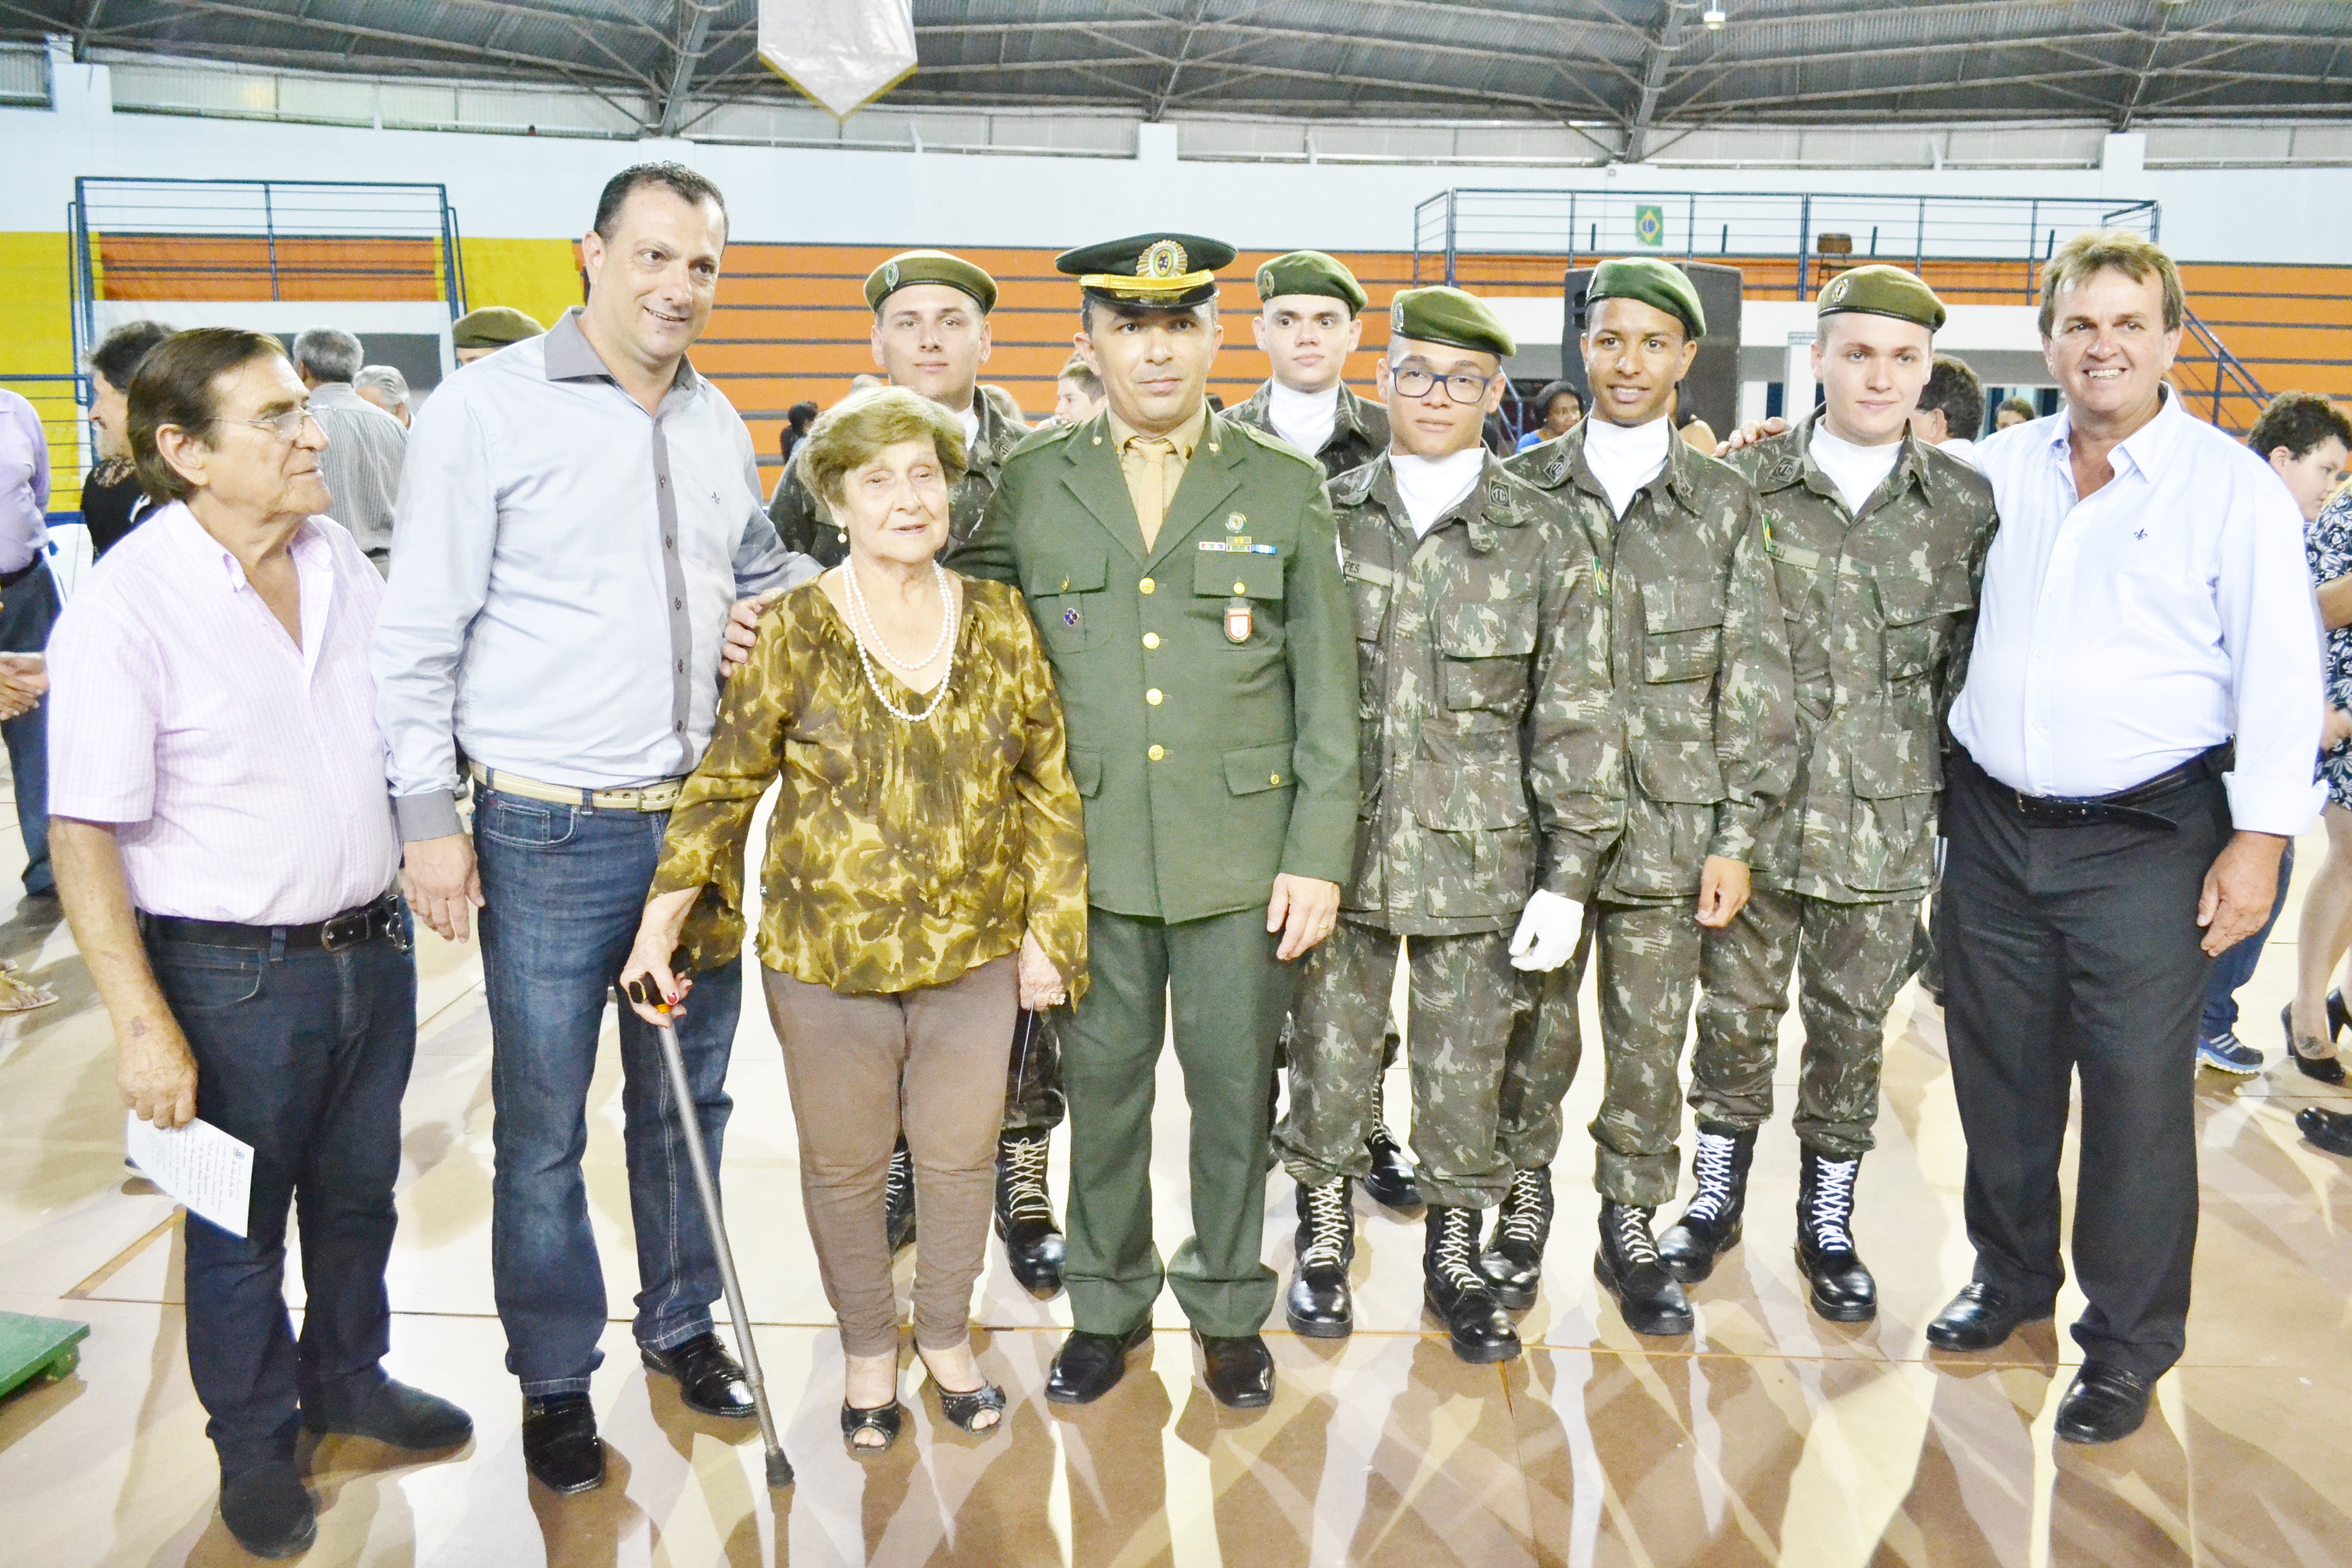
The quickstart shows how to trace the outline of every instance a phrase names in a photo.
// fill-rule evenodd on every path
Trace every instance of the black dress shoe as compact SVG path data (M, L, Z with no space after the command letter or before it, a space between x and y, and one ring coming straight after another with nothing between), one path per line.
M1118 1384L1124 1373L1126 1354L1150 1339L1150 1325L1148 1320L1122 1336L1073 1331L1057 1352L1045 1390L1048 1401L1062 1404L1088 1404L1101 1397Z
M1517 1170L1475 1266L1501 1306L1513 1312L1530 1310L1539 1287L1543 1257L1554 1216L1554 1198L1549 1167Z
M2346 1075L2341 1062L2330 1048L2326 1054L2305 1051L2306 1045L2315 1047L2329 1047L2330 1043L2298 1037L2292 1022L2292 1003L2282 1008L2282 1023L2286 1037L2289 1056L2300 1072L2315 1080L2334 1086L2345 1084ZM2329 1020L2331 1032L2336 1028L2336 1005L2340 1005L2340 998L2331 993Z
M888 1247L893 1257L913 1243L916 1237L916 1215L913 1170L910 1150L902 1135L894 1149L886 1177L886 1232Z
M1204 1356L1204 1380L1212 1394L1222 1404L1232 1408L1260 1408L1272 1402L1275 1366L1262 1336L1211 1337L1195 1331L1193 1336Z
M295 1556L308 1550L316 1540L316 1507L291 1460L275 1460L249 1469L224 1480L219 1506L223 1520L240 1544L257 1558L274 1559Z
M1677 1221L1656 1238L1662 1265L1680 1282L1697 1282L1708 1279L1719 1256L1739 1243L1743 1229L1744 1205L1756 1135L1755 1130L1702 1126L1698 1130L1692 1161L1696 1192Z
M664 1351L640 1346L644 1366L677 1381L681 1401L691 1410L715 1416L742 1418L752 1416L756 1408L740 1366L711 1331Z
M1808 1147L1802 1151L1797 1212L1796 1260L1807 1281L1810 1305L1824 1320L1840 1322L1865 1322L1875 1316L1877 1301L1874 1279L1860 1258L1852 1235L1854 1184L1860 1160L1830 1161Z
M1352 1331L1352 1304L1349 1270L1356 1251L1349 1179L1342 1174L1317 1186L1299 1184L1296 1198L1298 1224L1295 1237L1296 1272L1285 1298L1285 1319L1295 1333L1310 1338L1345 1338Z
M303 1425L314 1433L337 1433L362 1436L404 1449L431 1450L460 1447L470 1439L474 1426L468 1414L446 1400L388 1378L362 1399L345 1407L325 1401L303 1403Z
M1507 1313L1484 1275L1475 1267L1480 1224L1477 1209L1432 1205L1425 1217L1424 1302L1428 1310L1447 1327L1451 1346L1458 1358L1472 1364L1490 1364L1517 1358L1522 1346Z
M993 1227L1004 1247L1009 1268L1022 1287L1042 1300L1060 1292L1066 1244L1053 1210L1046 1168L1050 1135L1041 1132L1013 1132L1000 1137Z
M1696 1321L1681 1285L1664 1269L1649 1226L1653 1210L1603 1199L1600 1214L1601 1245L1595 1258L1595 1277L1618 1302L1629 1327L1639 1335L1663 1337L1692 1332Z
M1977 1280L1964 1287L1927 1327L1925 1335L1937 1348L1957 1352L1980 1351L2000 1345L2021 1325L2051 1318L2055 1309L2050 1302L2028 1307L1995 1286Z
M2307 1140L2316 1147L2341 1156L2352 1157L2352 1116L2312 1106L2300 1110L2295 1117L2295 1125Z
M2147 1382L2122 1369L2085 1363L2062 1403L2055 1424L2056 1436L2066 1442L2087 1445L2107 1443L2125 1437L2143 1425L2151 1389Z
M577 1494L599 1487L605 1478L605 1457L589 1395L581 1393L526 1398L521 1430L524 1460L530 1476L559 1495Z

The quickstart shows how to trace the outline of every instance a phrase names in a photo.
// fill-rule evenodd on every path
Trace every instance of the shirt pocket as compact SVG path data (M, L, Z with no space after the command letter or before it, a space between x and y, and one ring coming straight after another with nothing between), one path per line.
M1932 870L1934 804L1941 773L1935 735L1924 731L1902 730L1854 737L1848 748L1855 810L1845 848L1846 881L1863 890L1903 890L1926 886Z
M1641 585L1644 628L1644 678L1650 683L1669 683L1710 679L1720 668L1727 595L1722 582L1677 582L1648 583Z
M1202 550L1197 552L1193 586L1195 616L1205 624L1211 646L1230 651L1265 653L1280 648L1284 640L1278 607L1285 595L1285 562L1281 556L1248 552ZM1236 639L1232 634L1242 623L1237 616L1227 613L1236 600L1247 605L1246 634ZM1223 602L1213 605L1203 603L1213 597Z
M1720 763L1712 741L1683 741L1646 739L1630 742L1635 779L1644 796L1662 803L1715 805L1727 798Z
M1537 607L1531 593L1493 601L1440 601L1433 624L1440 700L1465 730L1501 729L1514 726L1526 709L1529 693L1529 667L1537 633Z
M1294 787L1292 742L1284 742L1226 751L1222 757L1230 795L1240 796Z
M1022 586L1049 652L1057 655L1081 651L1094 645L1106 600L1107 554L1099 550L1067 549L1040 557L1025 573Z
M1523 905L1534 880L1535 838L1522 767L1515 755L1501 759L1421 760L1412 773L1412 813L1423 830L1420 896L1429 913L1448 919L1514 913Z
M1957 618L1974 607L1975 596L1965 568L1955 564L1927 574L1898 567L1880 567L1873 575L1882 624L1883 673L1888 682L1919 679L1937 668L1948 647Z

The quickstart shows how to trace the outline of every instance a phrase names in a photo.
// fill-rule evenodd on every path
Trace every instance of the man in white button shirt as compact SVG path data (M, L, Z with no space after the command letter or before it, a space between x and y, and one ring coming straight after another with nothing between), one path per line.
M373 662L413 905L436 931L460 941L480 909L485 983L494 1039L494 1293L525 1401L522 1448L530 1473L558 1493L600 1485L605 1463L587 1392L606 1323L606 1296L581 1167L587 1098L608 991L632 943L678 784L697 763L714 728L725 627L736 602L814 576L814 563L784 552L762 508L751 438L736 410L685 358L709 318L727 228L719 193L691 169L662 163L628 168L607 184L583 247L590 299L550 329L461 368L421 409L413 426L396 516L399 557L378 623ZM753 1409L738 1368L710 1330L720 1279L677 1132L677 1112L651 1027L623 1008L618 1020L630 1194L640 1286L634 1325L642 1360L703 1414L746 1417ZM730 1106L723 1085L740 1000L739 964L701 973L677 1032L713 1163ZM462 766L477 786L470 837L456 814Z
M2178 275L2163 250L2134 234L2105 230L2072 239L2048 262L2040 313L2044 352L2066 409L1987 438L1976 459L1993 485L2001 522L1988 561L1970 671L1950 721L1959 748L1948 793L1944 1005L1954 1083L1969 1153L1964 1214L1977 1258L1972 1281L1927 1329L1930 1342L1952 1351L1999 1345L2017 1324L2051 1316L2061 1282L2059 1169L2073 1074L2079 1069L2084 1110L2072 1250L2089 1308L2072 1330L2086 1358L2057 1415L2058 1436L2074 1443L2110 1442L2137 1428L2155 1382L2183 1348L2198 1204L2191 1065L2210 959L2261 927L2273 900L2280 854L2322 804L2314 774L2321 711L2318 629L2293 497L2259 455L2189 414L2166 386L2185 314Z

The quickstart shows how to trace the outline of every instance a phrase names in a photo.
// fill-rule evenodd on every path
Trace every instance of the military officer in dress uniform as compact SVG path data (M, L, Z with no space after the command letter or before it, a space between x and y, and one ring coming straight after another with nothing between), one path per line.
M1072 1184L1066 1274L1075 1324L1046 1384L1049 1399L1083 1404L1117 1384L1164 1282L1172 1288L1203 1347L1210 1391L1225 1405L1255 1407L1272 1398L1273 1366L1259 1332L1276 1298L1276 1277L1260 1260L1274 1046L1296 990L1297 960L1331 933L1351 859L1357 798L1356 641L1320 467L1276 439L1209 410L1204 391L1219 338L1214 269L1233 259L1232 247L1191 235L1154 234L1071 250L1056 261L1082 288L1080 352L1104 380L1108 407L1091 420L1036 435L1004 464L982 527L950 563L1022 587L1052 661L1068 726L1071 766L1087 807L1093 988L1059 1023L1072 1133ZM1149 1169L1155 1068L1171 1006L1189 1103L1192 1236L1164 1265L1153 1241Z
M1910 970L1917 907L1932 883L1942 724L1963 679L1977 590L1996 521L1990 483L1971 467L1913 435L1908 417L1934 367L1933 337L1947 310L1921 279L1898 268L1873 264L1840 275L1820 292L1813 364L1825 405L1794 428L1743 448L1729 459L1756 486L1792 660L1798 732L1795 782L1764 821L1751 899L1732 923L1705 935L1697 1040L1689 1100L1696 1114L1696 1194L1659 1249L1678 1279L1701 1280L1739 1237L1756 1130L1769 1117L1780 1024L1797 970L1805 1037L1794 1128L1802 1151L1795 1246L1813 1310L1835 1321L1862 1321L1875 1315L1875 1282L1857 1254L1852 1226L1858 1163L1873 1145L1886 1010Z
M1685 1293L1659 1259L1650 1221L1676 1187L1679 1061L1701 963L1701 931L1727 926L1748 900L1759 829L1794 770L1794 736L1789 653L1754 490L1738 473L1675 437L1674 395L1706 329L1698 299L1685 273L1660 260L1603 261L1591 275L1581 349L1592 398L1587 418L1566 436L1521 453L1506 466L1569 505L1593 544L1606 585L1611 667L1629 763L1624 830L1592 892L1591 943L1596 947L1606 1083L1596 1137L1601 1243L1594 1269L1637 1333L1687 1333L1694 1322ZM1548 1168L1558 1149L1559 1109L1580 1054L1573 1009L1582 959L1548 977L1538 1024L1514 1036L1506 1079L1502 1136L1515 1175L1481 1265L1507 1302L1531 1300L1552 1208Z
M1319 461L1331 479L1386 455L1390 442L1389 416L1380 405L1361 398L1344 384L1346 361L1360 342L1367 294L1351 272L1333 257L1304 249L1276 258L1259 267L1255 279L1262 307L1252 324L1257 345L1270 359L1273 374L1249 399L1230 412L1234 419L1274 433Z
M1476 1267L1482 1211L1500 1203L1513 1173L1496 1140L1506 1040L1535 1005L1525 972L1558 968L1573 952L1599 861L1622 823L1622 763L1594 550L1559 500L1509 476L1482 444L1483 419L1499 405L1513 341L1490 306L1456 289L1433 286L1397 295L1378 382L1392 430L1391 451L1331 485L1358 640L1362 798L1355 861L1336 933L1307 959L1290 1048L1290 1104L1278 1143L1297 1188L1297 1271L1286 1302L1289 1325L1308 1337L1340 1337L1353 1329L1347 1274L1355 1247L1348 1181L1363 1176L1400 945L1408 958L1414 1142L1425 1200L1424 1300L1464 1361L1493 1363L1521 1349L1508 1315Z
M991 497L1002 461L1029 434L1019 409L1002 389L976 384L992 345L988 317L999 297L995 280L976 264L942 250L911 250L885 260L866 279L864 296L874 315L872 352L892 384L915 392L956 413L963 425L967 454L966 473L950 492L950 545L970 536ZM1046 1173L1048 1141L1065 1110L1054 1029L1025 1012L1018 1023L1009 1074L1006 1113L999 1148L994 1226L1015 1279L1034 1294L1048 1297L1059 1289L1064 1240L1053 1210ZM788 545L830 566L845 555L845 538L789 463L771 502L770 516ZM886 1184L887 1222L894 1253L916 1237L912 1158L902 1138L894 1151Z

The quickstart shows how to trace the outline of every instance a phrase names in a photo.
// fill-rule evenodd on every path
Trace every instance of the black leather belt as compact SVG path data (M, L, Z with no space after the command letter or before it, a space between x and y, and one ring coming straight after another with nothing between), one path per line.
M2033 826L2061 827L2118 823L2173 832L2179 827L2176 819L2146 807L2194 784L2226 773L2234 764L2233 742L2226 742L2126 790L2098 797L2038 796L2016 790L1986 774L1986 782L1996 795Z
M0 574L0 590L11 588L23 582L44 564L44 556L37 552L33 560L25 566L12 573Z
M387 894L373 903L348 910L318 923L299 926L264 926L140 914L141 930L151 939L262 951L281 943L285 949L338 951L374 940L400 935L399 904L394 895Z

